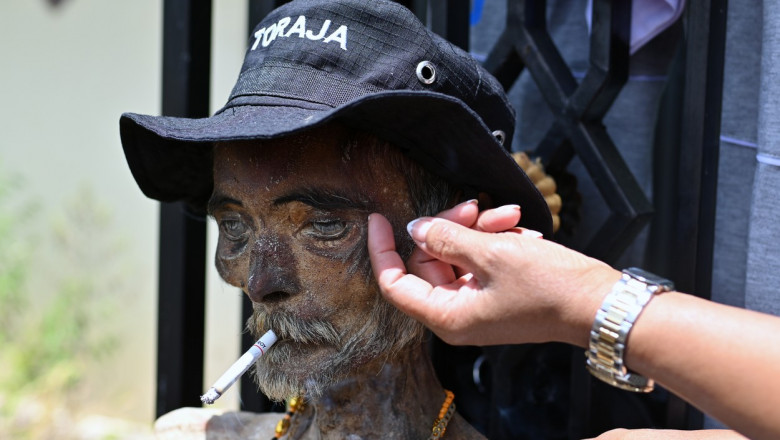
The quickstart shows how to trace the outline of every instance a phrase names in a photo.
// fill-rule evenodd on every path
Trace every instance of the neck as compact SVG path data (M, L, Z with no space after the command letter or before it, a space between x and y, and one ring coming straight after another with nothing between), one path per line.
M445 392L436 378L425 343L391 358L379 358L364 366L351 376L327 390L323 396L307 405L302 416L311 420L310 434L318 434L324 439L364 438L428 438L434 421L445 399ZM298 437L292 433L291 438Z

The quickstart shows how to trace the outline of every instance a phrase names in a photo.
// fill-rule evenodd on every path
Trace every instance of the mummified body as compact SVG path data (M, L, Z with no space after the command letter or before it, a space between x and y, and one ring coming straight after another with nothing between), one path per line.
M305 408L294 416L288 434L291 438L350 438L428 438L447 395L434 374L424 342L424 328L383 301L370 270L366 244L368 214L382 212L400 232L413 217L436 213L453 202L456 195L445 183L428 174L391 146L369 135L357 134L335 125L290 138L261 143L255 141L219 144L214 148L214 190L208 209L220 228L215 262L219 273L227 282L242 289L253 301L254 315L247 326L257 337L271 327L280 339L259 361L255 376L262 392L279 401L304 395ZM282 415L276 413L253 416L226 414L209 420L203 427L209 434L227 437L265 434L269 438ZM447 426L447 438L480 438L479 434L456 414ZM158 431L168 426L203 422L198 415L179 411L158 423ZM404 243L406 256L411 252L411 242L399 235L398 243Z

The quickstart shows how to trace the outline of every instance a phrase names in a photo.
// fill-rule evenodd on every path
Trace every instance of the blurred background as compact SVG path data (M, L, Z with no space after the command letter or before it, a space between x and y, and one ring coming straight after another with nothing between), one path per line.
M162 0L5 0L0 3L0 273L0 439L150 439L154 412L159 205L141 195L129 171L119 142L118 120L123 111L160 114ZM237 76L245 48L246 0L221 0L213 4L212 45L212 112L224 103ZM207 330L205 381L212 382L239 355L240 292L222 283L208 265ZM237 393L234 388L216 404L222 408L237 408Z

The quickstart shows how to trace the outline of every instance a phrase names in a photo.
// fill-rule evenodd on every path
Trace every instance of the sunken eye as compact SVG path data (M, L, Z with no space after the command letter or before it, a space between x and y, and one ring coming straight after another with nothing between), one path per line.
M222 234L228 239L232 241L239 241L245 239L248 233L249 229L247 225L242 221L238 219L224 219L219 222L219 227Z
M334 240L342 237L347 230L347 223L341 220L328 220L326 221L315 221L311 223L313 234L319 238L327 240Z

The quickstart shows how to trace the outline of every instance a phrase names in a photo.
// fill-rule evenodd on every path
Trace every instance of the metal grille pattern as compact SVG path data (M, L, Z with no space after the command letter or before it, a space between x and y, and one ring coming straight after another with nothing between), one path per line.
M583 251L591 256L608 261L616 259L633 240L647 222L652 211L652 206L625 163L601 121L628 77L629 26L631 2L602 0L594 0L590 52L590 66L583 80L578 84L546 30L546 1L508 1L507 2L507 21L505 30L484 64L508 90L524 69L528 69L549 107L555 116L555 121L534 153L541 158L550 173L555 175L564 170L575 154L581 159L610 210L611 214Z

